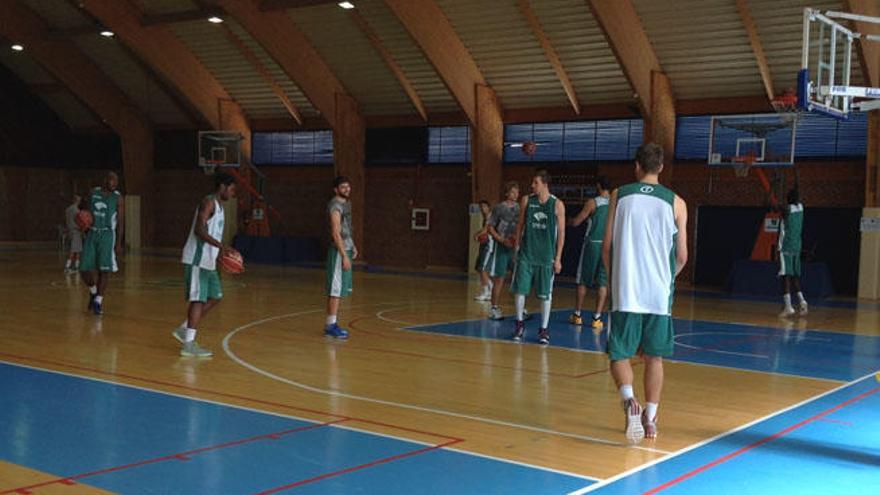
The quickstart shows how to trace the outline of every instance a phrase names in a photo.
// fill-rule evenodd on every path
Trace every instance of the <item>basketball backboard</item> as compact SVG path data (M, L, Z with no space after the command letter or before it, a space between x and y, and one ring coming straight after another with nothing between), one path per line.
M880 18L843 12L829 11L823 13L815 9L805 8L803 18L803 32L801 69L798 75L798 107L802 110L822 113L838 118L846 119L851 111L864 111L880 108L880 88L852 86L854 41L858 40L863 44L880 42L880 37L856 32L838 21L856 21L866 23L880 24Z
M716 116L712 117L711 123L708 162L710 166L737 166L747 162L749 166L769 167L788 166L793 165L797 115L788 113Z
M242 138L240 133L233 131L200 131L198 134L199 144L199 166L204 168L229 167L239 167L241 163L240 145Z

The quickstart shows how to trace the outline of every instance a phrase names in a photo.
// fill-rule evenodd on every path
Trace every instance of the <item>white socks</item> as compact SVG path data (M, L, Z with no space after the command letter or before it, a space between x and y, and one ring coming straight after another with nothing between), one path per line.
M626 384L620 386L619 390L621 397L624 401L634 398L633 388L631 384Z
M88 287L91 295L96 295L97 293L97 287L93 285Z
M659 404L655 403L647 402L646 405L645 410L648 421L653 421L656 419L657 411Z
M574 314L577 316L581 316L581 310L576 310L575 309Z
M549 324L552 300L553 299L549 298L541 301L541 310L542 322L540 328L547 329Z
M95 301L97 304L101 304L103 300L103 296L97 295L95 297Z
M798 298L800 304L802 305L806 304L806 301L804 297L802 292L797 292L796 294Z
M525 304L525 295L521 294L516 294L515 297L516 317L517 321L523 321L524 310Z
M193 342L195 339L196 334L197 330L192 328L186 328L185 332L184 341L186 343Z
M791 297L790 293L784 293L783 298L784 304L786 309L792 308L791 301Z
M330 326L336 323L337 323L337 316L335 315L329 315L327 316L326 325L329 326Z

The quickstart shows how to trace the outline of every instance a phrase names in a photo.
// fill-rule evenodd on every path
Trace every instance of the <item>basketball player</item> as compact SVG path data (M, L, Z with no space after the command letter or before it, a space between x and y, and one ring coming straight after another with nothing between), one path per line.
M545 345L550 343L549 324L554 276L560 272L565 230L565 210L563 202L549 192L549 176L546 170L539 170L532 178L532 194L522 198L516 238L520 241L511 290L515 294L516 322L512 339L520 343L524 336L524 311L525 299L534 286L536 296L541 302L541 323L537 342Z
M780 267L778 275L782 279L784 310L780 313L780 317L790 317L796 313L791 301L791 291L794 287L799 303L798 314L807 316L808 310L808 305L801 290L800 278L801 270L801 261L800 257L802 246L802 238L804 207L800 201L798 189L794 188L788 192L787 199L788 204L782 210L782 221L780 225L780 231L778 245Z
M496 246L495 240L489 235L489 228L491 213L490 204L485 200L480 200L479 204L483 220L483 226L479 232L475 235L475 240L479 240L481 236L487 236L488 240L480 244L478 257L476 261L475 270L479 273L481 284L481 290L473 299L480 301L486 301L490 300L492 291L492 282L490 278L490 269L489 264L495 250Z
M576 304L574 312L569 319L570 324L583 325L583 320L581 312L588 287L597 287L597 303L591 325L594 330L599 331L603 329L603 323L601 318L607 298L607 277L601 257L602 243L604 239L610 194L609 182L603 177L599 177L596 184L598 195L594 198L588 200L579 214L569 221L569 225L576 227L589 218L588 224L583 241L576 277L577 289Z
M332 244L329 249L327 264L327 293L328 297L326 325L324 335L343 340L348 338L348 331L340 327L337 323L337 316L341 298L346 297L352 293L352 262L357 256L358 252L352 237L351 214L351 185L349 179L343 176L337 176L334 181L334 190L335 196L329 201L327 209L330 223L330 231L332 239Z
M500 303L500 299L504 280L513 263L514 250L516 241L517 226L520 215L519 194L519 184L514 181L509 181L504 185L505 200L495 205L491 213L491 221L488 227L490 238L496 246L489 263L489 271L493 283L491 299L492 305L490 312L490 319L497 320L503 319Z
M221 300L223 296L220 276L217 269L217 258L225 249L222 243L225 220L223 203L234 197L236 193L235 179L226 173L218 172L214 174L214 193L203 198L196 210L187 240L182 253L181 262L184 266L185 288L186 299L188 303L187 320L171 333L182 344L180 355L186 357L208 358L213 356L213 352L198 345L195 339L200 322Z
M79 259L83 244L83 234L76 222L76 217L80 209L81 197L75 193L72 198L73 202L65 211L65 220L68 236L70 243L69 256L66 262L65 269L65 273L74 273L79 271Z
M117 257L123 253L123 240L124 200L118 189L118 175L111 171L106 174L103 186L94 188L88 200L88 207L93 218L92 225L86 234L82 252L80 268L84 282L88 288L90 296L89 309L96 315L103 315L103 300L110 274L118 271ZM97 285L96 280L94 272L97 272Z
M663 167L663 149L658 145L649 143L638 147L635 163L636 182L622 186L611 194L607 226L602 251L606 271L611 274L612 308L609 325L607 349L611 362L611 373L619 390L626 419L626 438L633 443L657 436L657 413L663 381L663 358L673 354L673 326L671 314L675 278L683 268L687 260L686 226L687 222L686 204L679 196L657 182ZM630 360L637 353L641 354L645 363L644 384L647 402L644 413L633 392L633 373Z

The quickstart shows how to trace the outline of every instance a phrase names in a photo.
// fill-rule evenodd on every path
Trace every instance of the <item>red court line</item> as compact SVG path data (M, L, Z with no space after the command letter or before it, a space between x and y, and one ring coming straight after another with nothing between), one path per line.
M373 420L343 415L335 413L285 404L233 394L157 380L150 379L128 374L105 371L93 368L61 362L0 352L0 357L6 357L25 361L69 368L117 378L123 378L195 392L210 394L222 397L248 401L290 410L322 415L377 426L444 439L464 441L463 439L449 435L436 433L418 429L400 426ZM116 382L121 385L127 385L123 382Z
M658 493L734 458L744 454L800 428L812 422L820 420L830 414L864 399L880 391L880 386L872 389L811 417L801 421L782 430L770 436L764 438L704 465L643 493L643 495L652 495Z
M277 493L326 479L334 477L402 459L422 454L460 443L460 440L451 440L444 443L393 456L388 457L356 466L351 467L325 474L292 483L260 492L255 495L268 495Z
M126 470L147 465L173 460L186 461L191 456L206 452L219 450L262 440L276 440L283 436L305 431L316 429L326 426L347 421L347 419L338 419L333 421L305 426L257 436L196 449L132 463L51 480L31 485L15 488L1 492L0 494L18 493L23 494L29 493L33 489L58 483L59 484L72 485L77 480Z

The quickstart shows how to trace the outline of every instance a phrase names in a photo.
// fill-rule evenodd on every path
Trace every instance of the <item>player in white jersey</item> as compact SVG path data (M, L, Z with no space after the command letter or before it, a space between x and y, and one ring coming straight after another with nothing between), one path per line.
M639 147L634 165L637 182L625 185L612 192L602 253L606 270L611 276L612 311L610 316L607 350L611 361L610 371L620 392L626 417L626 438L633 443L657 436L657 414L663 382L663 357L672 356L674 332L671 313L675 278L682 270L687 260L687 242L686 237L687 211L685 202L669 189L659 184L659 175L663 169L663 148L650 142ZM645 362L644 385L647 403L644 412L633 392L633 371L629 359L639 353Z
M185 269L185 296L188 303L187 319L171 333L182 345L180 352L181 356L206 358L214 355L211 351L200 346L195 341L197 330L201 320L218 304L223 297L221 283L217 268L217 258L226 249L222 242L225 221L223 203L235 197L236 189L235 179L230 175L217 172L214 176L215 192L205 197L197 207L187 240L183 250L181 261Z

